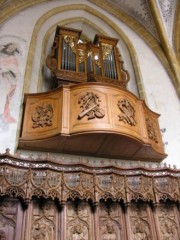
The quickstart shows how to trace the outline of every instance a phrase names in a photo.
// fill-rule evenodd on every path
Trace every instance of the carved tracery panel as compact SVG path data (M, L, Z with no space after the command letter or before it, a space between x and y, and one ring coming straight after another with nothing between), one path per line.
M101 203L99 207L99 238L97 239L104 240L117 240L126 239L126 233L124 223L123 215L122 210L119 204L115 203L113 203L110 205L103 203Z
M133 204L128 208L129 212L129 220L130 228L129 239L136 240L155 240L156 238L155 234L153 231L153 224L148 213L148 205L142 204Z
M77 205L73 204L74 203L69 202L66 207L66 220L67 218L66 225L66 238L64 239L71 240L93 240L93 220L90 207L87 202L82 202Z
M50 201L48 201L44 204L42 203L41 205L39 201L34 201L33 205L32 214L32 218L30 234L31 237L29 238L32 240L54 240L58 239L58 227L60 228L59 223L58 225L58 220L57 216L58 212L56 207L54 203Z

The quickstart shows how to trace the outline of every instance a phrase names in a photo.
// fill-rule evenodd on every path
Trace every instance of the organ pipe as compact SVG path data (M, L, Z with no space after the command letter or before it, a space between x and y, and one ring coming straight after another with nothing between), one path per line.
M75 81L79 82L90 81L104 82L103 81L116 84L121 85L125 87L129 79L128 72L122 68L122 61L121 65L118 59L118 55L119 55L117 47L116 47L118 40L113 38L102 36L96 35L93 43L91 42L87 42L79 41L81 33L81 31L62 27L58 27L56 31L56 44L54 44L56 50L56 54L52 54L47 57L47 64L54 73L58 81L58 79L69 82ZM57 70L55 64L57 60ZM70 72L74 72L74 76Z

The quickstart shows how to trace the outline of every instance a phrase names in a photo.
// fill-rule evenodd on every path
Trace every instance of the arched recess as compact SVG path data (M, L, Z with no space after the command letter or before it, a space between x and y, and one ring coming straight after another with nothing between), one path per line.
M68 5L51 10L40 17L35 26L34 29L31 40L28 57L27 60L25 76L26 81L24 84L24 92L29 92L29 86L31 77L32 69L33 62L35 49L37 38L41 28L45 21L46 21L51 17L55 15L66 11L68 17L68 11L71 10L84 10L84 11L93 15L102 20L111 28L112 28L114 32L121 37L127 47L130 54L133 65L136 78L140 96L141 98L146 99L145 94L143 87L141 75L137 58L135 50L131 42L123 31L112 21L106 16L88 6L82 5L72 5L70 6ZM71 20L66 19L67 23L71 21ZM97 30L100 27L96 25ZM102 29L99 31L102 32ZM89 19L88 22L90 22Z
M50 29L48 29L43 39L41 55L40 59L40 63L38 81L37 88L37 92L39 92L43 91L43 82L44 78L43 77L43 73L42 69L44 69L44 66L46 57L47 45L49 41L50 38L53 34L53 39L57 25L63 26L67 26L69 24L73 23L73 24L77 22L84 24L85 23L89 25L95 29L97 29L98 33L102 35L107 35L105 31L104 30L100 28L89 20L85 19L81 17L76 17L78 18L69 18L67 19L56 23L51 26ZM85 36L87 40L88 39L90 41L87 36ZM52 46L52 42L51 40L51 44ZM77 29L76 26L75 28ZM83 32L82 33L83 35Z
M112 21L106 16L102 14L96 10L91 8L84 5L79 5L75 4L75 5L68 6L64 6L51 10L40 17L35 26L32 34L31 39L28 55L26 65L25 75L24 79L25 79L23 91L23 95L29 92L29 87L31 78L31 74L33 70L33 61L34 57L35 49L37 42L38 35L42 26L44 22L48 21L50 17L63 12L67 12L67 14L70 9L71 10L75 11L77 9L83 10L86 12L90 13L104 21L109 27L113 29L113 30L124 42L129 52L131 59L139 92L140 97L145 100L146 100L146 96L141 75L140 68L137 55L133 45L124 32ZM40 60L42 65L43 59L44 61L44 56L43 56L48 37L53 31L53 26L51 26L46 32L45 36L44 34ZM17 134L16 141L16 146L18 145L18 141L20 132L20 128L22 120L22 107L20 113L19 117L19 121ZM60 22L61 26L62 24L67 24L73 20L71 19L67 19L65 20ZM103 30L103 29L96 25L94 26L99 32L104 33L107 35ZM54 25L54 29L59 23L57 21ZM88 23L90 23L90 21L88 18ZM40 72L42 68L39 68ZM41 79L38 83L40 84ZM22 101L23 103L23 99L22 97ZM85 21L85 19L82 20ZM93 23L90 24L93 25ZM20 105L23 106L23 104Z

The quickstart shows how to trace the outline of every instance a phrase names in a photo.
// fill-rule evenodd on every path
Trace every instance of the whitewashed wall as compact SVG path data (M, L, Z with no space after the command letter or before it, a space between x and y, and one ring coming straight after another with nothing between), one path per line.
M82 29L84 34L89 38L93 39L95 34L102 30L108 35L120 39L118 45L125 63L125 68L130 72L131 78L128 88L138 96L138 91L136 85L136 80L130 55L127 46L122 37L101 18L83 10L72 10L64 12L60 12L52 16L43 22L38 33L36 43L33 60L33 67L30 79L24 79L29 47L34 28L38 20L47 12L55 8L67 5L78 4L82 4L87 5L102 14L125 34L134 48L136 52L146 94L147 101L150 108L154 111L161 114L159 121L160 127L164 129L163 138L168 156L165 161L170 164L180 166L180 155L179 151L180 145L180 104L173 85L163 66L152 51L140 37L125 24L98 7L86 1L52 1L48 3L44 3L21 12L3 25L0 31L0 122L0 153L4 152L7 147L10 148L12 153L16 151L17 141L19 135L18 128L21 117L20 111L22 100L24 84L29 80L30 82L29 92L37 92L37 88L39 79L39 71L43 40L46 33L51 27L69 19L67 26ZM4 53L9 43L13 43L17 48L13 54ZM49 51L51 41L47 41L46 52ZM71 19L81 18L82 20L71 22ZM51 34L50 39L53 39L53 34ZM11 64L7 64L8 58ZM89 26L88 21L91 23Z

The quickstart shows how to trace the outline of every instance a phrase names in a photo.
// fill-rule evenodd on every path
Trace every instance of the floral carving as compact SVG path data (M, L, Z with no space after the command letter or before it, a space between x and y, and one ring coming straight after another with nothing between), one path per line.
M156 130L153 122L148 118L146 118L146 125L149 139L153 140L155 143L158 143L158 140Z
M32 116L31 116L33 124L32 123L32 128L37 128L41 127L50 126L52 125L53 112L53 108L51 104L47 104L43 103L41 106L37 106L33 113L32 112Z
M119 120L132 126L135 126L137 124L135 118L135 110L131 103L126 99L121 99L123 100L119 100L117 106L118 104L119 109L121 112L120 116L119 114L118 117L119 115Z
M96 118L103 118L105 115L105 110L99 107L100 105L101 100L100 100L98 95L93 93L94 92L86 92L86 93L80 96L78 102L80 104L80 108L82 108L82 110L80 114L78 115L78 119L82 119L85 116L89 117L88 118L88 120Z

